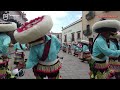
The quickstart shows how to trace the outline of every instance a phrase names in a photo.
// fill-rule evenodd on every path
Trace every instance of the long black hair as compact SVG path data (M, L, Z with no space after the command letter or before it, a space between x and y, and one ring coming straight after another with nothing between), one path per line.
M99 37L100 33L98 33L98 34L93 41L93 44L91 46L91 55L93 52L93 47L95 42L98 37Z
M90 49L92 55L93 51L93 47L95 42L98 37L99 37L100 33L98 33L98 34L93 41L93 42L91 46L91 51ZM99 21L107 20L105 18L101 18ZM108 43L107 39L106 42Z
M113 41L113 42L116 46L118 51L119 49L118 40L115 38L110 40Z

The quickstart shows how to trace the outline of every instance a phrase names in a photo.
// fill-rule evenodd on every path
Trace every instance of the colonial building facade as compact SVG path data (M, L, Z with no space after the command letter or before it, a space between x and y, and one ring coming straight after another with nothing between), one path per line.
M97 34L91 31L93 24L98 21L102 18L109 19L115 19L120 21L120 11L83 11L82 14L82 19L83 17L82 22L83 33L82 31L83 34L83 37L82 38L86 40L94 40L94 38L95 38Z
M82 32L81 34L82 30L82 19L80 19L76 21L65 27L62 27L62 43L69 43L67 44L71 43L75 43L79 42L82 38Z
M59 40L62 44L62 33L55 33L51 32L51 34L55 35Z

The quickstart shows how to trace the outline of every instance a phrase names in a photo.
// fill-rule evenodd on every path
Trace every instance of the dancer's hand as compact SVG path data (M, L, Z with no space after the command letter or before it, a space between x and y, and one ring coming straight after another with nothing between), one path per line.
M7 55L3 55L1 56L3 59L7 59L9 57Z
M22 69L26 67L24 66L26 66L24 62L20 62L15 68Z

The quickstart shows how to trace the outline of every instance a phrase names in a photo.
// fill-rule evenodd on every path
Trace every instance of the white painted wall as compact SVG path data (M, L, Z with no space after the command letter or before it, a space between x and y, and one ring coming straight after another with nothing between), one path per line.
M58 38L61 43L62 43L62 33L50 33L57 36L56 37L59 35L59 38Z
M74 43L75 42L79 41L77 39L77 33L78 31L82 31L82 21L79 22L67 28L62 31L62 43L64 43L64 39L65 39L64 35L67 35L67 43L71 43L72 36L71 33L76 33L74 35L75 39ZM82 40L82 33L80 33L80 36Z

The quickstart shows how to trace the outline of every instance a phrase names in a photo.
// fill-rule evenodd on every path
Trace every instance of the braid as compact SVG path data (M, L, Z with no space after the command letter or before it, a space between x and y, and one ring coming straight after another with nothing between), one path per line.
M114 42L117 48L118 51L119 49L119 47L117 39L116 38Z
M93 51L93 47L96 40L100 34L101 33L99 33L94 40L92 45L91 48L91 55Z

